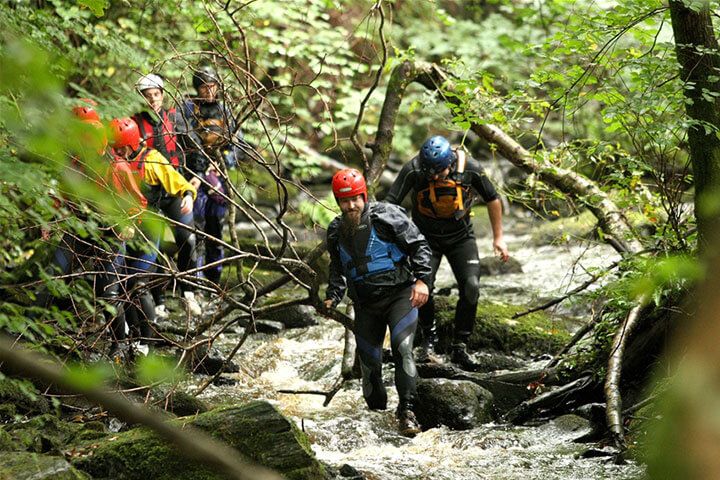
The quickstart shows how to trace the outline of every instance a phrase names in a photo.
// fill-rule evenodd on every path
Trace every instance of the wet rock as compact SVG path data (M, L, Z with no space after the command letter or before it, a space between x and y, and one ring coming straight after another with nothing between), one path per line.
M175 391L169 397L167 405L167 410L176 415L181 416L185 416L194 415L207 412L209 407L201 400L194 396L182 391Z
M317 321L314 308L306 305L295 305L266 314L262 316L262 319L271 320L283 324L285 328L302 328L317 325Z
M57 456L42 455L28 452L5 452L0 458L0 478L4 479L23 480L88 480L91 478L71 466L64 458Z
M339 473L341 477L351 480L364 480L364 476L355 468L347 464L343 464L340 468Z
M523 273L522 267L519 261L515 257L510 257L507 262L504 262L497 257L493 256L487 256L479 259L480 272L479 273L480 276L490 276L517 273Z
M208 348L207 344L200 344L189 354L188 367L191 372L209 375L214 375L221 371L227 373L235 373L239 371L239 367L234 362L230 362L227 366L224 365L225 359L221 354L212 348Z
M314 456L307 438L294 424L284 417L268 402L256 401L244 405L219 408L195 417L187 417L172 421L178 425L192 425L223 441L253 461L277 471L289 479L324 479L324 469ZM103 441L92 444L77 445L77 451L89 453L73 458L73 465L88 473L94 478L121 478L130 480L161 479L188 480L192 479L219 480L223 477L205 466L185 458L174 446L167 443L145 428L137 428L111 436Z
M259 319L255 321L255 332L258 333L276 334L280 332L285 329L285 325L281 322L277 321ZM248 319L242 318L237 321L238 325L246 329L250 323Z
M489 391L470 381L456 381L444 379L420 379L417 385L417 400L414 410L420 423L424 429L445 425L452 429L459 430L465 430L470 429L492 420L492 412L493 396Z
M430 363L417 365L418 374L423 378L441 378L470 381L482 387L490 392L493 397L493 411L499 415L504 414L524 401L529 399L532 393L527 387L527 382L512 382L496 374L466 372L461 370L450 364L435 364Z

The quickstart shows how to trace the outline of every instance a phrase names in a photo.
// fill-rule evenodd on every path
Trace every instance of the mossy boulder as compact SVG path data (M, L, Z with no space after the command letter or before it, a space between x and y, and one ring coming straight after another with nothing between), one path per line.
M431 428L443 425L456 430L467 430L488 422L492 420L493 395L481 386L469 381L458 381L436 378L434 379L419 379L417 386L417 401L414 410L420 423L423 428Z
M516 313L527 310L525 306L488 302L483 302L478 305L475 325L467 347L474 350L488 349L510 354L534 355L557 352L570 338L570 334L565 323L553 318L544 312L535 312L515 320L511 317ZM436 296L435 301L435 318L437 324L441 350L448 351L453 337L453 324L457 297L448 297Z
M44 414L33 418L26 422L6 425L4 429L10 439L10 449L28 451L38 453L60 454L67 444L100 438L105 435L105 429L102 423L98 422L81 423L67 422L51 414Z
M186 416L208 412L208 407L206 403L196 397L186 392L180 390L176 390L168 397L167 410L172 413L179 416Z
M234 448L251 460L277 471L289 479L318 479L324 476L323 466L315 459L306 436L293 424L268 403L263 401L256 401L240 406L222 407L194 417L188 417L172 420L178 425L188 424L203 430ZM93 478L175 480L195 479L200 478L208 480L225 478L207 467L183 457L173 445L169 444L145 428L137 428L97 442L80 445L76 449L87 453L74 458L73 462L76 467L90 474Z
M77 470L68 463L63 457L44 455L27 452L4 452L0 457L0 479L17 480L89 480L90 478L84 473Z
M49 412L51 408L49 403L45 397L41 396L34 386L29 382L6 377L0 378L0 420L11 420L15 415L36 414L41 414Z

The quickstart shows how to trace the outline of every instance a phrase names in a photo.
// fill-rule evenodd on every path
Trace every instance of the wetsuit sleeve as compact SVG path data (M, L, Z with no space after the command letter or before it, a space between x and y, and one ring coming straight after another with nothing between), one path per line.
M194 187L178 172L172 166L158 151L152 151L145 160L145 170L146 180L152 185L160 184L169 195L181 197L190 193L195 200L197 193Z
M392 185L384 201L391 204L400 205L408 193L416 183L416 177L417 173L415 169L412 161L404 165Z
M337 218L329 225L327 233L327 247L330 258L328 287L327 288L325 298L333 301L336 306L344 297L347 289L347 282L342 270L342 266L339 253L339 230L339 219Z
M393 240L400 249L408 255L412 271L417 280L421 280L432 289L431 280L432 275L431 260L432 253L427 241L416 225L408 217L403 208L395 205L385 205L385 209L379 210L377 220L379 232L385 231L384 235Z
M470 176L470 184L480 195L486 203L499 198L499 195L492 183L477 160L468 157L465 173Z

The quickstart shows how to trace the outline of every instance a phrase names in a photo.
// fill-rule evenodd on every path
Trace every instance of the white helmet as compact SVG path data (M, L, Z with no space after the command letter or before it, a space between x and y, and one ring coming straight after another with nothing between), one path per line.
M137 81L136 86L137 90L142 93L144 90L152 88L158 88L164 91L164 82L162 78L158 75L154 74L148 74L143 76Z

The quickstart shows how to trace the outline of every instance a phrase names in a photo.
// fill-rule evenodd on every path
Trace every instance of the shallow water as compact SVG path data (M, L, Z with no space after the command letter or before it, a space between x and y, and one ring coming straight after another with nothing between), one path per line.
M559 479L642 479L643 467L633 464L618 466L605 459L580 459L575 456L589 447L571 442L588 431L586 424L567 425L559 420L532 427L489 424L467 431L451 431L446 428L433 428L412 439L403 438L396 431L394 412L397 400L392 383L392 365L384 365L384 376L389 396L389 409L383 413L366 410L358 380L347 382L326 408L322 406L325 397L316 395L278 393L279 389L328 391L339 378L343 343L343 328L336 323L322 318L318 326L286 331L277 336L253 334L236 358L241 367L241 373L228 375L238 382L231 386L212 386L203 394L206 399L241 401L262 397L272 402L307 433L318 458L336 468L348 463L370 479L504 479L508 480ZM604 245L561 247L530 247L523 237L510 238L511 253L523 263L524 273L481 279L483 298L514 302L531 303L563 293L589 278L583 269L610 264L615 258L613 251ZM453 285L452 274L444 264L438 278L438 287ZM229 349L237 337L230 334L219 343L222 350ZM480 252L489 251L490 239L479 239ZM585 251L584 258L577 264L576 255ZM577 275L568 275L574 262Z

